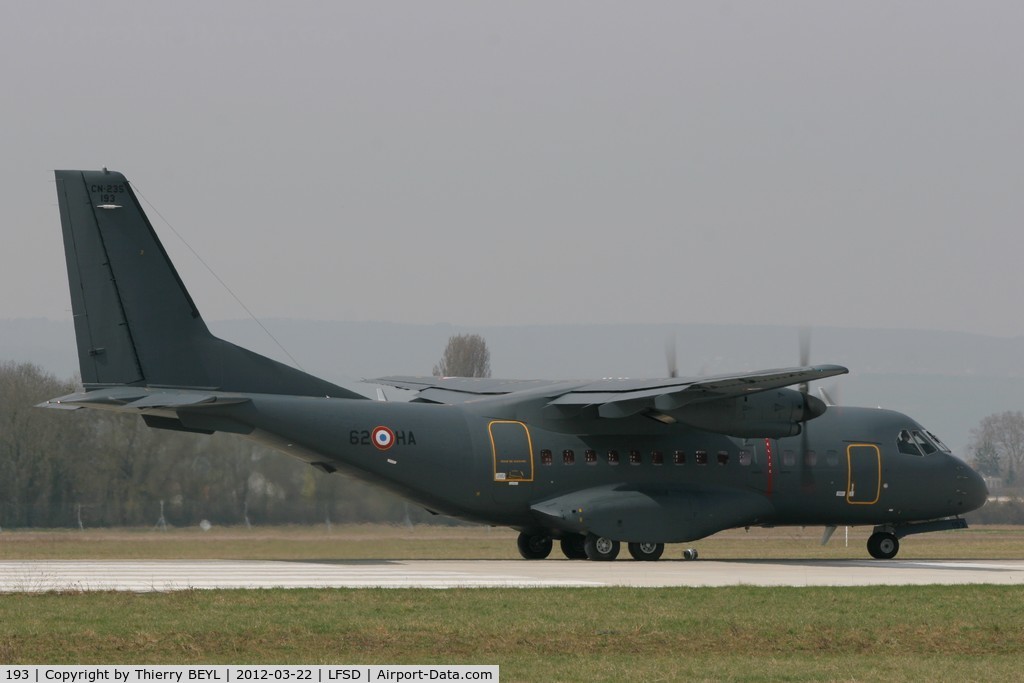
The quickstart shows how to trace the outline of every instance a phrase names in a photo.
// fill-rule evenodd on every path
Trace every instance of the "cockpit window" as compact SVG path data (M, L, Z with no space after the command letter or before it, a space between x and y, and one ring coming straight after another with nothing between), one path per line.
M936 452L937 448L922 432L915 430L910 433L921 450L926 456Z
M937 445L939 449L946 453L951 453L951 451L939 438L929 431L925 431L925 434Z
M900 453L919 456L930 455L936 452L940 447L930 438L930 434L922 430L909 430L905 429L900 431L897 439L898 449Z
M911 455L919 456L923 455L920 449L912 438L909 430L900 430L897 440L898 448L900 453Z

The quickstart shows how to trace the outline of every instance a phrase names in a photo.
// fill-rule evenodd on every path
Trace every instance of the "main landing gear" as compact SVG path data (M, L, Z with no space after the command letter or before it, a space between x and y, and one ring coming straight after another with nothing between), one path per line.
M521 532L518 537L517 542L518 548L522 558L530 560L545 559L550 555L553 545L551 537L545 534L541 534Z
M616 559L620 551L620 542L593 534L567 534L559 540L560 549L567 559L576 560L587 559L593 561L611 561ZM544 533L532 532L521 532L517 540L518 549L523 559L545 559L550 555L553 545L551 537ZM626 545L633 560L642 561L657 561L664 553L664 543L631 542ZM686 550L683 559L696 559L696 550Z
M620 549L620 543L604 537L599 537L593 534L588 534L584 546L587 558L593 561L612 561L618 556Z
M574 560L583 560L587 559L585 547L586 538L582 535L578 534L572 534L564 537L560 540L560 548L567 559Z
M661 557L664 551L664 544L660 543L631 543L628 544L628 550L633 559L640 561L656 561Z

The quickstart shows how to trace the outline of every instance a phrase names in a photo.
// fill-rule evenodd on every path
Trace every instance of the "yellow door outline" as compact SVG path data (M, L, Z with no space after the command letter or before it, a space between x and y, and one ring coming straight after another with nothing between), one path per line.
M522 482L532 482L534 478L532 437L526 424L522 422L513 420L494 420L488 423L488 432L492 448L492 455L494 479L495 483ZM525 434L526 438L527 451L525 455L524 467L521 469L504 466L499 468L497 445L495 440L493 426L497 424L519 425ZM517 464L506 462L505 465Z
M881 453L879 448L876 444L860 443L847 445L847 471L848 473L846 491L846 500L848 504L855 505L871 505L878 502L882 488L881 459ZM852 453L853 449L873 449L875 453L878 479L875 491L875 496L873 500L853 500L852 498L856 493L854 487L852 464Z

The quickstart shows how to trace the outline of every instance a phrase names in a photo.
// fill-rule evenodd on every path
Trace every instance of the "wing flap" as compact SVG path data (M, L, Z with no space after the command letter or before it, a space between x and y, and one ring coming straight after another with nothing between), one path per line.
M393 376L367 380L369 382L403 389L423 391L431 389L477 395L499 395L531 390L561 383L557 381L547 380L522 380L491 378L437 377Z

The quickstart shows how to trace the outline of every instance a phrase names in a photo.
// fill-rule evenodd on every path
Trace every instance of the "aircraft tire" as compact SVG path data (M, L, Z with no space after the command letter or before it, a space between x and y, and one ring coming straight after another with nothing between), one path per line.
M567 559L574 560L583 560L587 559L587 554L585 548L585 537L578 534L574 534L569 536L563 537L560 541L560 549Z
M887 532L875 532L869 538L867 544L867 548L870 555L876 559L891 559L895 557L899 550L899 541L895 535Z
M553 546L553 542L550 536L543 534L521 532L517 539L518 550L523 558L529 560L538 560L547 558L550 554Z
M655 561L661 558L664 551L664 543L638 543L630 542L628 545L628 551L634 560L643 561Z
M599 537L592 533L587 535L584 547L588 559L594 561L612 561L618 556L620 549L620 542L603 537Z

